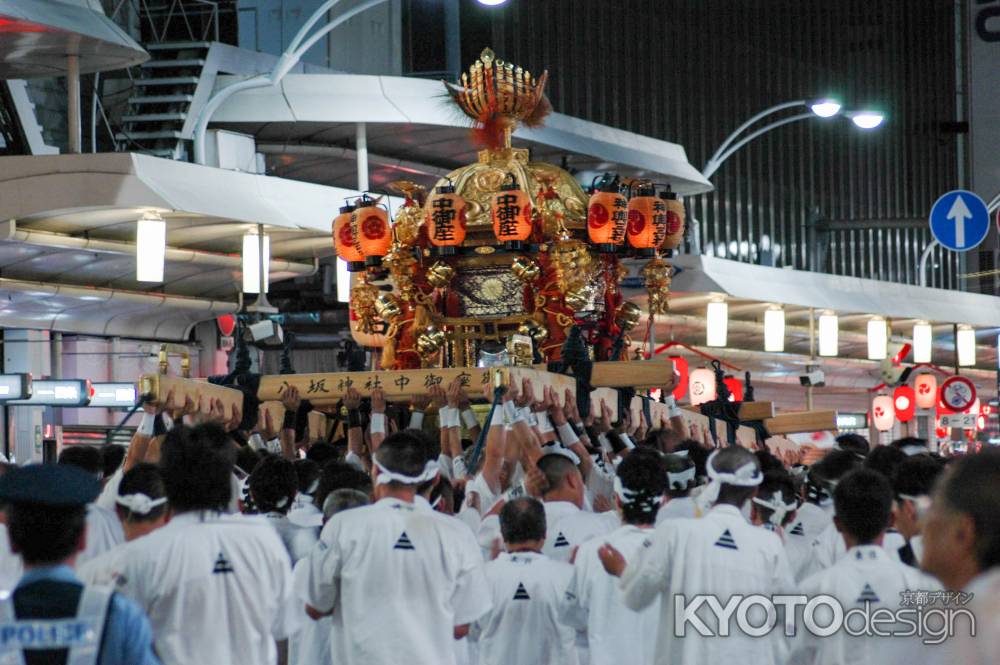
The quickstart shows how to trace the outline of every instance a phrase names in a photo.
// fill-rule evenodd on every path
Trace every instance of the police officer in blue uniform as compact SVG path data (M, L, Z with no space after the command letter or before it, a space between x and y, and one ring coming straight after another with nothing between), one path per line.
M25 572L13 592L0 600L0 665L160 665L153 651L151 625L142 610L131 601L107 589L82 585L72 570L75 559L86 543L86 505L96 498L100 490L99 482L91 475L73 466L45 464L14 468L0 478L0 502L4 503L12 550L23 558Z

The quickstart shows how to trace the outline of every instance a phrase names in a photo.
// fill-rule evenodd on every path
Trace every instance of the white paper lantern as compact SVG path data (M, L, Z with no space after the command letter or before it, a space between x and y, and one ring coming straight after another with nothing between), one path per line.
M915 399L917 407L921 409L930 409L935 408L938 402L938 386L936 377L932 374L926 373L917 376L915 380L914 388L916 395Z
M926 322L917 322L913 327L912 347L913 359L915 363L930 363L932 355L932 344L933 334L931 325Z
M976 362L976 343L975 332L970 326L959 326L956 336L956 340L958 359L958 364L965 367L974 366Z
M827 312L819 316L818 335L819 340L818 351L820 356L834 357L838 355L839 345L839 323L837 315L831 312Z
M874 398L872 404L872 416L874 424L877 430L883 432L891 430L895 421L895 415L892 397L887 395L881 395Z
M886 320L881 317L876 317L868 321L867 328L867 334L868 356L868 360L882 360L887 357L888 335L888 326Z
M706 345L712 347L725 347L727 343L728 323L728 307L726 302L722 301L713 301L708 303L706 321Z
M696 406L716 399L717 391L715 374L713 370L705 368L698 368L690 373L689 382L689 393L692 406Z
M785 344L785 313L783 309L779 308L771 308L765 311L764 318L764 348L765 352L783 352Z

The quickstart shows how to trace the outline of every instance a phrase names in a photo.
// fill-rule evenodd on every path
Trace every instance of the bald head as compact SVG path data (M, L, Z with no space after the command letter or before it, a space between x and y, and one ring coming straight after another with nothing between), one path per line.
M550 491L558 490L565 486L569 477L575 474L579 476L579 471L576 465L568 457L558 454L547 454L540 458L537 464L539 468L545 476Z

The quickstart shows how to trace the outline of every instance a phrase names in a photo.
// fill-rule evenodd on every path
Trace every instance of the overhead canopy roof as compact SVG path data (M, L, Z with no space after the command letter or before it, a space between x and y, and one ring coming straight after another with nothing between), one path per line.
M272 239L271 282L314 273L316 257L331 255L330 222L344 198L356 192L283 179L224 170L129 153L0 158L0 302L0 325L183 340L191 323L214 317L213 312L236 310L240 291L242 236L261 223ZM165 275L162 285L135 281L135 221L146 211L158 211L168 223Z
M995 386L996 334L1000 326L1000 298L979 294L912 286L880 281L766 267L711 257L685 255L669 260L677 268L671 285L670 312L656 317L655 344L672 344L670 351L700 362L697 355L684 350L684 344L728 362L740 370L751 370L758 381L797 385L806 365L821 364L826 374L827 392L841 390L861 396L855 407L866 405L868 391L881 383L879 362L867 360L867 323L875 314L889 320L892 344L911 342L913 324L921 320L933 324L932 362L949 370L954 364L953 324L971 324L978 334L977 369L963 368L962 373L989 387ZM837 358L810 358L809 309L817 315L827 309L837 313L840 333ZM706 303L722 296L728 304L728 330L726 348L706 347ZM785 313L784 353L764 353L763 314L771 306L781 306ZM632 300L645 307L645 288L625 291Z
M146 51L104 14L99 0L0 0L0 79L10 79L60 76L66 74L66 56L79 55L80 73L88 73L126 68L146 61L149 57Z
M380 184L403 176L390 163L403 159L413 165L429 165L424 175L436 176L438 169L450 170L477 160L477 149L470 140L469 120L447 100L441 82L405 77L334 74L288 74L278 86L248 90L235 94L213 115L213 125L253 134L259 143L355 148L356 123L366 123L368 150L376 156L371 161L373 183ZM647 177L671 183L682 196L710 191L713 187L688 160L683 146L553 112L539 129L518 128L514 134L515 145L531 148L533 160L555 163L577 172L615 171L625 176ZM329 183L356 182L356 170L350 155L331 155L325 160L316 151L308 159L296 158L292 149L275 161L276 168L295 172L293 177ZM218 88L234 83L235 77L220 77Z
M845 313L880 315L894 319L923 320L933 323L954 323L986 328L1000 327L1000 298L990 295L923 287L897 283L815 272L780 269L713 257L688 255L679 257L672 262L679 270L673 281L673 290L684 292L712 292L740 299L756 300Z

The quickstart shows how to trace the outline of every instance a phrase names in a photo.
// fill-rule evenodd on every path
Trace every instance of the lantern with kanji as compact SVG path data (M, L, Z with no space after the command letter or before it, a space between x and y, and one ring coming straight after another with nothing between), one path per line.
M601 253L614 253L625 241L628 218L628 200L619 192L619 179L606 174L599 183L596 183L588 204L587 226L589 239Z
M713 370L706 368L698 368L690 373L689 382L689 389L691 405L695 406L715 400L717 395L716 377Z
M892 397L885 395L881 395L874 398L872 404L872 415L874 424L876 429L881 432L885 432L891 430L894 424L895 419L895 415Z
M369 267L381 267L382 259L387 253L392 242L392 234L389 222L388 212L383 208L378 206L374 200L365 197L359 202L359 206L352 215L352 224L357 248L364 256L365 265Z
M901 422L908 422L914 417L916 405L916 395L914 389L906 385L902 385L895 388L893 395L893 404L896 418Z
M464 240L466 235L466 204L465 199L455 193L455 187L450 183L436 188L433 194L428 197L425 207L426 213L426 226L428 238L431 244L435 246L438 255L453 255Z
M664 239L666 230L666 219L667 211L666 202L655 196L655 189L651 183L645 183L640 185L635 195L629 200L627 209L628 213L627 236L629 245L636 249L636 254L641 257L650 257L655 255L657 249Z
M509 250L515 251L523 248L523 243L530 237L532 230L532 207L531 200L527 193L519 189L513 174L508 174L506 179L499 192L492 197L492 220L494 233L498 241L505 243L505 247Z
M933 374L925 373L917 376L915 380L915 394L916 406L921 409L930 409L936 407L938 400L938 387L936 378Z
M665 250L674 250L681 244L685 229L685 212L683 203L679 201L676 194L669 187L659 195L666 205L665 236L661 247Z
M350 204L340 208L340 213L333 221L332 230L334 245L338 257L347 262L347 271L354 272L364 270L365 258L358 248L355 240L352 222L352 215L356 208Z

